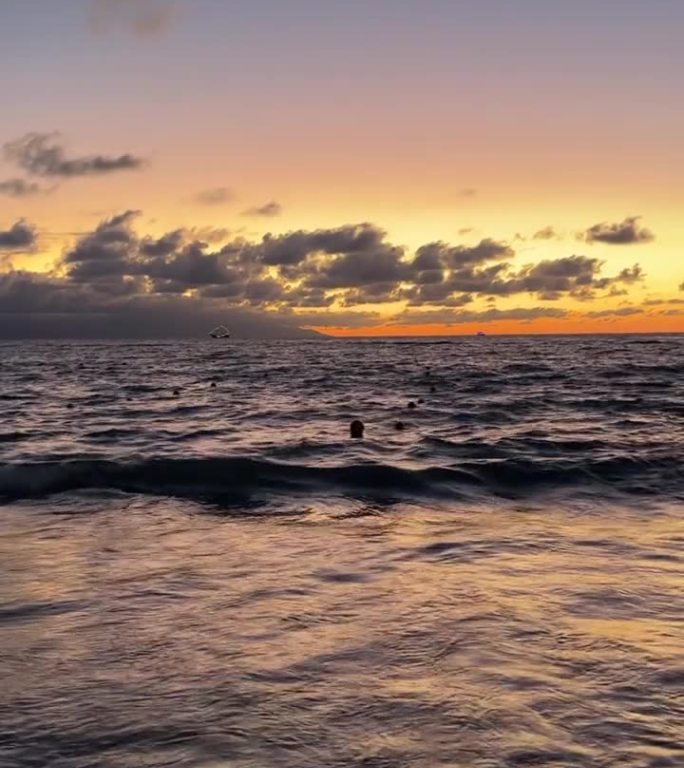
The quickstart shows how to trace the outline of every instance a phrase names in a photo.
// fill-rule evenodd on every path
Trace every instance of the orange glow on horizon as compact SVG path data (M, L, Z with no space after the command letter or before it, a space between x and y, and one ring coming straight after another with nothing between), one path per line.
M565 320L551 319L541 319L529 322L511 321L498 321L487 323L466 323L455 326L440 324L408 325L390 325L368 326L356 328L338 328L315 326L308 327L323 334L340 338L349 337L456 336L475 336L480 330L489 335L530 335L617 334L684 333L684 314L668 316L641 315L612 318L598 322L595 318L578 317Z

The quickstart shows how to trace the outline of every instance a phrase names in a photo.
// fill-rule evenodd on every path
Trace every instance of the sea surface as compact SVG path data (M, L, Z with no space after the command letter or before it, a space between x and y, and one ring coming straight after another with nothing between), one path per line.
M276 342L214 341L147 343L5 343L0 345L0 766L5 767L397 768L553 766L682 768L684 760L684 335ZM351 420L365 422L365 439L349 439Z

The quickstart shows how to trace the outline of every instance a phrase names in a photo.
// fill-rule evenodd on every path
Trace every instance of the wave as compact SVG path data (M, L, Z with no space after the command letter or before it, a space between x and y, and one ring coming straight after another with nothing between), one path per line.
M486 495L524 497L545 490L573 487L584 492L591 487L603 494L610 492L645 495L672 493L677 498L684 498L684 472L680 458L673 454L648 460L625 457L597 459L461 461L458 465L408 469L387 464L353 464L321 467L284 463L246 457L174 459L162 458L124 462L111 460L76 460L5 464L0 467L0 500L9 501L94 489L234 504L247 503L277 495L307 495L319 493L378 499L441 498L456 500Z

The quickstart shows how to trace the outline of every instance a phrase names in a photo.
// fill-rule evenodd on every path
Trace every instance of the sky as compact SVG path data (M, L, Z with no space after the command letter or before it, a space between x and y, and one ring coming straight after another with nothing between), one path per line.
M225 322L247 335L288 335L303 327L337 335L653 332L684 331L684 46L684 2L670 0L318 0L0 0L0 148L0 335L143 335L204 333L208 324Z

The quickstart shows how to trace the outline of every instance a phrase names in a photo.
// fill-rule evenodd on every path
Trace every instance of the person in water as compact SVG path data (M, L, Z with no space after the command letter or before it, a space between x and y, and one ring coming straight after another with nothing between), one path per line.
M350 426L350 437L354 439L361 439L364 435L364 431L365 427L362 421L358 420L353 420Z

